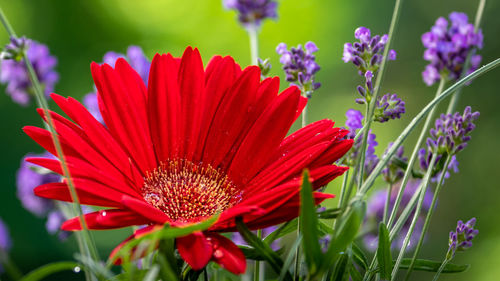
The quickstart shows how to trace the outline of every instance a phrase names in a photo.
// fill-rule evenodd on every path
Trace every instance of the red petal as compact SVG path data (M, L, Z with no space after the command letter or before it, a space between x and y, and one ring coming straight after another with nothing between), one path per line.
M195 232L191 234L183 237L176 238L177 246L179 253L184 260L195 270L200 270L206 266L212 257L213 250L212 246L205 236L202 232Z
M232 241L225 237L218 234L212 233L206 233L207 237L211 238L214 246L213 257L212 259L219 264L225 269L234 274L241 274L245 272L246 268L246 260L244 255L242 252Z
M125 227L133 225L141 225L149 223L150 221L139 215L133 212L127 210L115 209L106 209L108 210L103 210L86 214L84 215L86 223L88 228L92 230L113 229ZM64 222L60 229L67 231L74 231L82 229L79 217L75 217Z
M132 211L134 211L139 214L150 220L159 224L163 224L169 222L170 220L166 214L147 203L141 200L127 196L123 196L121 201L125 207L129 208Z
M204 100L204 92L205 82L203 65L199 51L195 47L194 51L190 46L185 51L182 57L179 70L178 82L180 91L181 103L181 109L180 114L184 115L180 120L181 139L184 143L181 153L188 160L192 160L196 148L201 120L205 105Z

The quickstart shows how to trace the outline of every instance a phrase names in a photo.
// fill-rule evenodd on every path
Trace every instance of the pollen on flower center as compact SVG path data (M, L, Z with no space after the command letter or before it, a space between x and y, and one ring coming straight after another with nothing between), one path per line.
M145 200L156 208L162 211L174 221L179 222L193 222L210 216L228 209L241 200L241 191L228 177L225 173L208 165L196 164L190 161L183 159L174 159L163 162L154 170L146 174L142 190L142 195Z

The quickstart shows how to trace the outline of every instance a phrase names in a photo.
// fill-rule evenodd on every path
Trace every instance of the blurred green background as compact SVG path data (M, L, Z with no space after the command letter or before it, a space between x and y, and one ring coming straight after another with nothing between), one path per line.
M220 0L183 0L140 1L94 0L78 1L0 0L0 4L18 34L24 35L46 44L59 61L57 68L62 80L56 85L56 92L65 96L81 97L93 89L89 66L91 61L101 61L104 53L111 50L124 53L129 45L140 45L150 59L157 52L169 52L179 56L187 45L199 47L205 62L214 54L231 55L243 66L250 62L247 34L235 20L236 12L224 10ZM469 147L458 156L460 172L447 181L440 198L437 212L431 224L430 234L421 256L438 260L444 257L447 247L448 232L454 228L458 219L478 218L477 227L480 231L473 248L466 253L457 255L455 262L473 264L467 273L456 275L443 275L441 280L500 280L500 226L499 221L500 203L500 185L497 178L499 151L500 92L499 87L500 69L495 69L464 89L459 106L460 111L468 104L482 113ZM322 85L310 102L310 120L332 118L340 126L344 124L347 108L363 109L354 103L356 85L361 82L353 66L341 61L343 42L352 42L354 29L361 25L371 28L373 34L387 33L394 1L279 0L278 21L265 21L260 34L260 57L270 57L273 65L272 74L283 77L275 50L278 43L285 42L290 46L312 40L321 48L316 57L322 68L316 78ZM12 258L25 272L51 261L71 259L77 245L72 238L64 242L46 233L44 220L37 218L23 208L16 196L15 174L22 156L29 152L42 152L21 130L24 125L41 125L34 105L24 108L12 102L3 92L0 96L1 144L0 175L3 180L0 190L0 217L8 224L13 241ZM409 0L404 3L393 47L398 53L398 60L389 63L383 85L383 92L397 93L406 101L407 112L401 120L375 125L379 145L377 152L382 153L389 141L393 140L419 110L433 97L436 87L425 87L420 75L426 63L422 59L423 49L419 36L431 27L438 16L446 16L452 11L464 11L473 19L478 0ZM480 52L485 63L500 56L500 1L488 0L482 23L485 46ZM130 229L95 233L102 256L106 256L121 240L130 234ZM8 38L4 30L0 28L0 44L4 45ZM409 146L417 138L414 133L405 144ZM338 182L328 188L338 194ZM423 274L414 276L414 280L432 276Z

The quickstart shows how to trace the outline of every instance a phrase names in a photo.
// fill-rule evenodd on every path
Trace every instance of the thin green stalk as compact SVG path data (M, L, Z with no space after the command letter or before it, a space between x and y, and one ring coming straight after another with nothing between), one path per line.
M419 149L424 141L425 137L432 122L436 110L436 106L428 114L423 127L410 157L407 168L405 171L396 199L394 206L389 218L387 225L390 228L394 220L405 190L407 184L410 178L413 166L416 161ZM446 79L441 79L438 88L436 92L435 97L439 96L443 90L446 83Z
M5 270L5 271L9 277L13 280L18 280L22 278L23 274L20 270L12 261L9 256L7 252L0 248L0 265L2 265Z
M383 216L383 220L381 220L385 223L387 223L387 216L390 205L391 198L392 192L392 183L389 183L388 186L388 188L386 200L384 208Z
M261 276L260 277L261 273L260 262L256 260L255 262L254 273L254 281L259 281ZM262 241L262 230L260 229L258 230L257 231L257 235Z
M257 65L258 63L258 27L254 24L250 24L247 29L249 36L250 45L251 57L251 64L253 65Z
M368 130L367 133L363 134L363 138L361 146L362 148L359 153L360 153L358 160L357 159L358 169L357 173L358 179L358 187L360 187L362 183L364 176L364 170L366 157L367 143L367 139L369 134L369 130L371 122L372 117L371 119L370 108L371 103L375 103L375 99L371 99L371 100L367 105L365 108L364 128L365 126ZM354 175L353 177L353 181L354 181L356 177Z
M435 275L433 279L433 281L437 281L440 275L446 266L450 261L450 259L446 258L442 263Z
M30 80L32 84L38 105L43 109L54 144L57 155L56 155L60 160L64 176L67 182L70 193L73 203L74 211L79 217L82 228L82 234L84 238L83 240L89 255L96 260L99 260L95 246L88 231L88 230L79 201L78 196L67 166L60 141L55 130L54 122L52 117L49 113L49 109L47 101L46 101L37 76L29 59L27 56L26 52L23 52L23 59L27 68ZM11 37L17 38L16 34L0 6L0 20Z
M393 39L396 26L399 19L402 2L402 0L396 0L391 21L389 29L388 37L386 45L383 54L383 58L377 75L376 80L374 87L374 92L371 98L368 109L366 117L366 132L369 132L373 117L372 118L376 104L376 102L381 86L382 79L385 72L388 55ZM361 144L361 158L360 162L364 164L367 144L368 133L363 135L363 140ZM363 182L363 176L361 173L359 184L360 187Z
M434 154L431 159L429 166L424 178L420 184L422 188L419 195L419 199L417 205L410 227L406 235L401 249L395 264L393 268L391 281L395 280L400 265L403 258L411 237L415 228L417 220L418 220L423 203L425 196L432 174L433 169L437 159L438 154Z
M343 178L343 180L340 192L338 205L339 209L343 204L343 202L348 200L348 198L346 198L346 194L347 184L349 176L349 170L348 170L344 173Z
M358 192L358 196L356 196L356 200L360 200L372 186L376 178L389 161L399 147L408 136L429 112L444 99L449 96L455 91L461 87L466 83L494 69L500 65L500 58L498 58L493 61L483 66L472 73L461 79L448 88L439 96L435 98L426 105L412 120L394 142L394 143L384 156L380 160L377 165L367 178Z
M412 260L405 276L405 280L408 280L414 267L416 259L423 243L424 238L430 224L430 221L434 212L436 203L444 181L447 169L452 157L450 154L445 161L441 175L438 183L436 187L435 191L430 208L427 214L422 230L420 237L414 252Z
M477 32L479 28L484 10L486 2L486 0L480 0L479 3L478 8L476 12L475 19L475 32ZM461 92L460 88L452 97L449 104L447 111L447 114L452 114L455 109L457 105L458 101ZM462 72L460 77L463 77L467 75L467 72L469 68L470 62L472 56L475 52L475 50L471 50L468 54L465 63L464 63Z
M303 110L301 115L302 121L301 125L303 129L308 123L308 118L307 120L308 114L307 115L308 109L308 105L306 104Z

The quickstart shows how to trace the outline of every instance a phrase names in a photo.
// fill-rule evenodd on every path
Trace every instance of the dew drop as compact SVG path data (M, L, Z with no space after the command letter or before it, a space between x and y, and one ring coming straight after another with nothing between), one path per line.
M73 268L73 270L75 273L79 273L81 270L82 269L78 266L77 266Z
M107 213L106 211L101 211L101 216L104 217L108 214Z
M222 251L220 250L215 250L213 254L215 258L219 259L223 257L224 255Z

